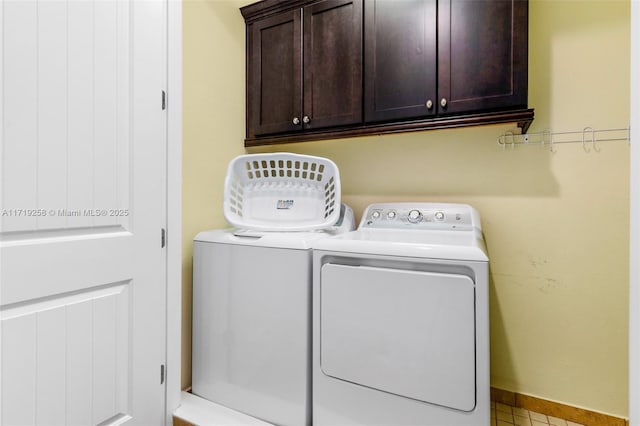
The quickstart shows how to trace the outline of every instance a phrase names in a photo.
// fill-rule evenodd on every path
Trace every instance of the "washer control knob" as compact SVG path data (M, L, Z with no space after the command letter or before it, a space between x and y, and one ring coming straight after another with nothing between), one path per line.
M409 222L414 223L418 223L422 221L423 217L422 213L418 210L414 209L410 211L409 212L407 218Z
M381 215L380 211L376 210L371 214L372 219L378 219L382 216Z
M392 210L387 213L387 218L388 220L392 220L396 219L397 215L398 214L394 211Z
M445 214L441 211L437 211L434 216L437 221L443 221L445 218Z

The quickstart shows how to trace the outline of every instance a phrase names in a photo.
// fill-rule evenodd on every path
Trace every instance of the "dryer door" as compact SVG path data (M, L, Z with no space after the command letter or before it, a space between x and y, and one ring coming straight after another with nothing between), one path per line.
M320 360L323 373L331 377L404 397L466 411L474 410L476 404L475 377L475 296L473 279L464 275L359 266L351 266L327 263L322 267L320 289Z

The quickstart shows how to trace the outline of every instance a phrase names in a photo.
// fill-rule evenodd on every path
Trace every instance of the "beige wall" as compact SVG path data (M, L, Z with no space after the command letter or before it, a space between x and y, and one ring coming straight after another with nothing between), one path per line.
M491 261L491 362L493 386L621 416L627 416L628 159L630 150L625 142L602 143L600 152L585 153L579 144L556 146L556 154L534 146L503 150L496 145L496 137L513 126L504 125L296 144L255 149L250 152L289 151L331 157L340 167L344 198L359 214L367 204L375 201L414 200L470 203L480 211ZM223 226L221 199L226 164L232 157L243 152L244 112L244 24L237 8L249 1L207 1L184 2L184 106L184 311L183 386L190 384L191 240L199 230ZM530 0L529 105L537 110L531 132L549 128L555 131L579 130L588 125L598 129L628 126L629 120L629 1L552 1Z
M183 304L182 387L186 389L191 384L192 240L200 230L225 227L222 209L222 193L226 166L232 158L243 153L245 92L244 85L245 40L244 31L244 22L238 8L248 1L183 0L183 239Z

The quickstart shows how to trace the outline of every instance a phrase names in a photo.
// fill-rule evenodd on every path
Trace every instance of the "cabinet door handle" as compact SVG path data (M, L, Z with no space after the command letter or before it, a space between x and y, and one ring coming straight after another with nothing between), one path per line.
M429 99L426 103L426 107L429 111L430 110L433 108L433 103L431 99Z
M446 108L447 104L447 102L446 98L442 98L440 102L440 104L442 108Z
M300 123L300 119L298 117L294 117L292 121L293 124L295 125L299 125Z
M305 115L303 118L303 123L305 124L309 124L311 120L310 119L309 117Z

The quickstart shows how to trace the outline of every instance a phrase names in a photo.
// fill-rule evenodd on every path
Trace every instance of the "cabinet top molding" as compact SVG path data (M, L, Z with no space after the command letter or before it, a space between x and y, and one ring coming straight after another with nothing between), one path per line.
M318 1L320 0L261 0L263 1L256 2L240 8L241 13L246 23L250 23L257 20L267 17L273 14L299 8Z

